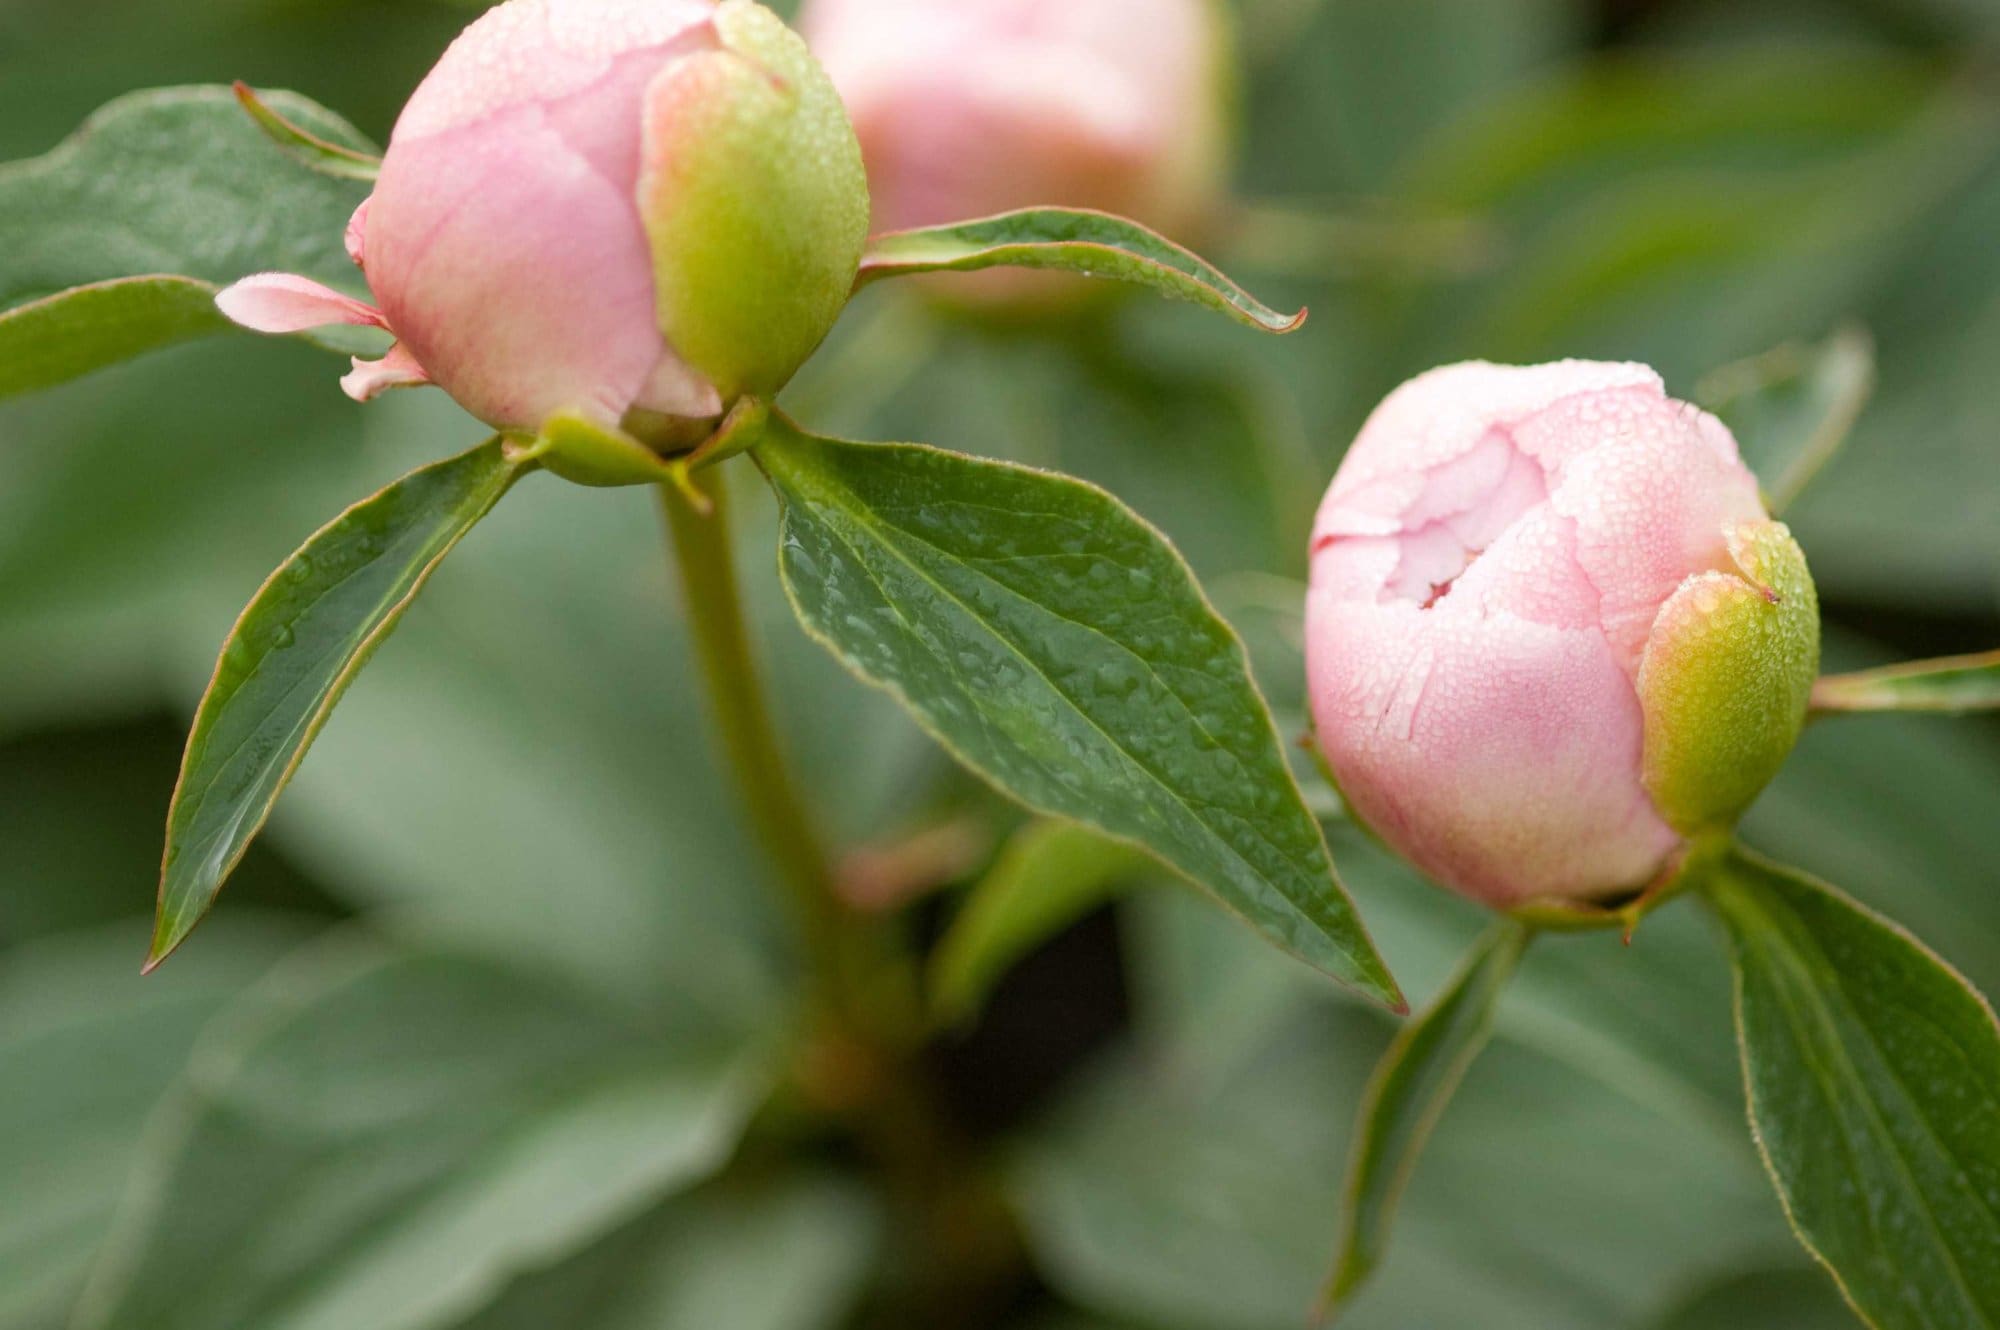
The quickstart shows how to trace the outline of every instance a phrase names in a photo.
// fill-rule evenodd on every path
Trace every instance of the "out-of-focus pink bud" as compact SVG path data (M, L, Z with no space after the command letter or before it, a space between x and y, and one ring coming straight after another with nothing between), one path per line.
M1396 389L1366 421L1316 518L1307 613L1307 668L1318 741L1351 808L1422 870L1468 895L1503 909L1536 899L1601 899L1645 886L1691 837L1732 821L1775 771L1798 734L1818 656L1817 602L1801 556L1782 525L1770 521L1729 431L1712 416L1665 396L1660 378L1643 365L1565 362L1525 368L1470 363L1433 370Z
M841 92L860 138L880 232L934 225L1035 205L1093 208L1125 215L1180 240L1196 239L1220 194L1226 169L1230 51L1224 16L1215 0L807 0L799 26ZM1062 279L1043 274L1005 273L983 277L985 291L1043 288Z
M435 382L481 419L503 428L533 430L557 412L574 411L607 425L715 416L740 393L775 391L820 340L847 297L866 232L867 197L856 145L832 87L796 37L750 0L506 0L467 28L416 91L397 122L375 191L351 224L346 241L378 302L379 311L297 278L267 273L230 287L218 302L227 315L257 330L286 333L333 322L381 325L398 339L387 360L358 364L345 385L359 399L399 384Z

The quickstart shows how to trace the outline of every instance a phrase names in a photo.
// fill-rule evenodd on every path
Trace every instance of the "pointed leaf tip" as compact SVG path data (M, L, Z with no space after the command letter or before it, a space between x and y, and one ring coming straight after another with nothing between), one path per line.
M169 810L153 943L146 968L157 967L185 938L211 907L345 689L402 616L440 562L531 464L512 457L498 437L468 452L420 469L352 508L314 535L266 581L231 631L195 718Z
M1151 852L1209 893L1275 945L1386 1007L1402 997L1337 876L1320 829L1304 802L1240 640L1209 603L1187 565L1167 539L1110 495L1075 478L911 444L859 444L805 435L776 413L753 453L781 500L780 568L793 607L806 630L861 677L888 691L966 767L1032 809L1072 819Z
M379 157L332 141L312 132L280 113L253 88L241 80L232 83L232 90L238 102L270 139L301 163L314 170L338 178L372 182L379 177L381 162Z
M871 240L856 281L857 289L884 278L928 272L970 272L999 266L1069 272L1137 284L1221 312L1247 326L1278 335L1293 332L1307 320L1306 308L1286 316L1255 298L1218 268L1187 249L1127 218L1083 209L1033 208L942 226L881 234Z
M1343 1229L1334 1266L1315 1309L1314 1325L1324 1325L1339 1315L1380 1264L1401 1195L1425 1145L1462 1078L1487 1042L1497 1004L1535 930L1514 919L1501 919L1473 946L1455 975L1426 1010L1397 1034L1374 1071L1361 1106L1343 1197Z

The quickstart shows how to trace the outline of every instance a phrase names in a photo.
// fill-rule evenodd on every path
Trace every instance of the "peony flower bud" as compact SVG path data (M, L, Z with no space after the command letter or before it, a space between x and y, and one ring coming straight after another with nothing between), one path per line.
M1469 363L1431 371L1398 388L1371 415L1342 465L1316 517L1307 612L1307 668L1318 741L1351 808L1416 865L1467 895L1503 909L1536 899L1602 899L1646 886L1692 837L1731 824L1776 771L1797 738L1818 664L1818 604L1802 555L1783 525L1770 521L1729 431L1712 416L1665 396L1660 378L1644 366L1573 361L1525 368Z
M1226 170L1230 41L1216 0L807 0L799 25L848 104L867 164L878 232L930 226L1036 205L1092 208L1128 216L1177 239L1196 239L1220 195ZM960 289L996 294L1044 293L1065 280L1045 273L991 273Z
M233 285L218 301L230 318L264 332L293 332L331 323L372 323L398 339L385 360L357 364L343 386L362 401L391 386L433 382L493 426L532 431L561 411L640 430L678 419L715 417L738 395L774 393L822 340L847 299L867 234L867 195L857 145L836 93L799 38L749 0L507 0L469 26L416 91L397 122L375 191L349 228L349 248L378 302L372 308L300 278L268 274Z

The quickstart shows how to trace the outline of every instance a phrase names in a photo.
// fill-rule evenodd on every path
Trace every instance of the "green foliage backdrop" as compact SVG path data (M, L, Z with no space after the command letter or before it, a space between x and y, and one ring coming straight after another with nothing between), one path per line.
M751 1038L787 1000L766 864L717 775L647 496L534 485L469 538L325 731L219 919L160 977L137 979L178 743L228 625L271 567L345 504L483 435L437 395L349 404L315 349L224 334L0 409L0 1330L122 1325L169 1305L186 1325L419 1327L636 1326L837 1327L864 1294L881 1220L840 1159L719 1166L768 1066ZM1448 359L1641 358L1683 396L1724 364L1858 321L1876 339L1880 385L1850 439L1789 516L1815 563L1837 669L2000 642L2000 94L1990 0L1727 0L1600 7L1570 0L1240 0L1246 74L1239 210L1206 251L1260 294L1313 309L1301 333L1271 342L1188 308L1114 305L1075 335L970 328L885 289L865 293L788 401L833 434L936 440L1097 480L1174 538L1244 637L1287 732L1301 726L1294 610L1311 506L1365 410L1402 377ZM1020 1222L1031 1278L993 1323L1061 1330L1293 1330L1326 1273L1354 1104L1392 1025L1184 893L1141 883L1115 906L1116 945L1063 951L1050 987L999 989L990 1023L1002 1052L1103 1007L1117 1027L980 1141ZM1792 1240L1743 1129L1725 963L1696 910L1650 918L1628 950L1606 936L1533 950L1404 1201L1396 1245L1350 1322L1360 1329L1681 1330L1853 1323ZM400 100L470 8L437 0L17 0L0 11L0 159L43 154L100 105L135 87L243 79L310 94L380 140ZM2000 726L1881 716L1817 728L1745 823L1750 843L1827 876L1911 926L1987 992L2000 991ZM755 576L757 624L791 747L842 843L969 818L992 845L1018 816L975 790L887 700L855 683L796 629L774 576ZM1340 871L1412 999L1431 995L1483 920L1330 820ZM344 1258L302 1281L280 1236L315 1213ZM568 1206L548 1175L586 1176L629 1133L617 1193ZM738 537L747 567L769 570L778 512L762 498ZM416 1297L398 1242L459 1276ZM254 1261L206 1258L264 1228ZM1097 972L1122 984L1122 1003L1089 998Z

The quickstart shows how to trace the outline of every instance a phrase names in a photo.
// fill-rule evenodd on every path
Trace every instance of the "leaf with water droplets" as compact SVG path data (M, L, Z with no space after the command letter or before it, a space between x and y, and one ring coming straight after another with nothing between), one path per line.
M1469 1067L1486 1045L1498 1002L1533 932L1515 919L1501 919L1474 947L1428 1008L1401 1029L1373 1072L1360 1109L1343 1200L1343 1228L1334 1268L1322 1296L1320 1318L1328 1321L1342 1312L1382 1260L1401 1194L1429 1137Z
M1756 1142L1800 1238L1827 1267L1864 1321L1880 1330L1984 1330L2000 1324L2000 1030L1985 1000L1937 956L1900 929L1811 878L1741 852L1708 882L1705 895L1727 929L1735 964L1736 1020Z
M1250 327L1273 333L1291 333L1305 321L1305 311L1286 316L1257 300L1223 272L1194 253L1128 219L1096 211L1045 207L1026 209L975 220L878 235L871 240L856 279L857 288L890 277L931 272L969 272L998 266L1061 271L1137 284L1220 312Z
M349 682L393 628L443 558L494 505L524 469L498 437L465 454L419 469L343 514L307 541L261 588L230 634L193 725L169 815L155 932L147 968L157 964L183 940L211 905Z
M808 436L774 414L755 453L784 505L780 570L806 629L864 678L891 691L962 763L1033 809L1070 818L1145 848L1202 887L1280 947L1378 1000L1396 1006L1401 998L1333 870L1321 832L1305 805L1239 639L1204 598L1189 569L1166 539L1107 493L1072 478L915 445L847 443Z

